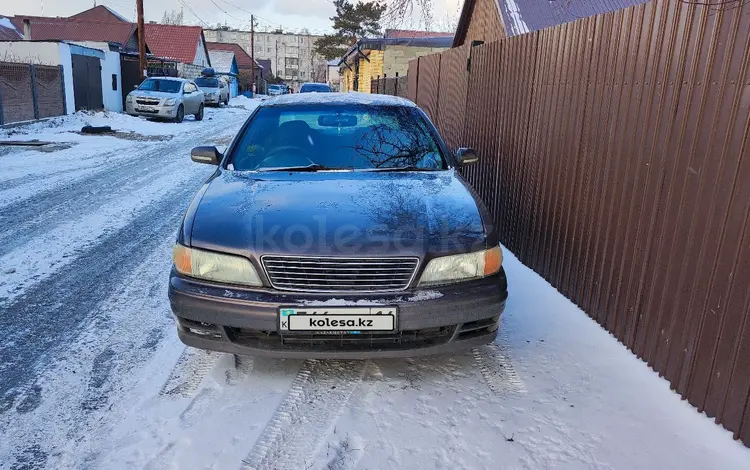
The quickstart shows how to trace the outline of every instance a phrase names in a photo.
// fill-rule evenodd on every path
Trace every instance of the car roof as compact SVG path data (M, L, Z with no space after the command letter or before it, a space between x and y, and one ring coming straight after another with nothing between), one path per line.
M183 82L188 82L189 80L183 78L177 77L170 77L154 76L152 77L147 77L147 79L162 80L174 81Z
M313 104L331 104L342 105L351 104L375 106L390 106L417 107L414 103L404 98L387 95L359 93L360 92L350 92L346 93L315 93L293 94L281 95L265 101L261 105L261 107L286 106Z

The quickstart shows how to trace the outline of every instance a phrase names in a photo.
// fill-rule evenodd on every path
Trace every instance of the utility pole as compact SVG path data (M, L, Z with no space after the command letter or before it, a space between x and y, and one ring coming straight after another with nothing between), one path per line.
M137 23L138 41L139 63L139 72L142 79L146 76L147 66L145 44L144 10L143 5L143 0L136 0L137 12Z
M251 15L251 63L252 61L250 74L251 80L251 91L255 96L255 61L254 54L255 50L254 43L254 15Z

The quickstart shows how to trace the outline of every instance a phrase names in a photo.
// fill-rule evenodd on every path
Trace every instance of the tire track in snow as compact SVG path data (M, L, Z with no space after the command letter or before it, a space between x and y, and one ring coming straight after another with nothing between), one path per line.
M472 352L476 362L485 381L493 393L500 396L511 394L525 393L525 386L523 382L516 372L511 362L505 353L505 348L494 343L492 344L474 348Z
M102 236L128 226L132 219L142 212L148 212L151 205L185 183L209 174L201 174L195 166L184 173L162 177L120 199L99 207L92 213L62 224L41 236L30 239L13 251L0 258L0 264L3 268L12 267L12 271L6 273L0 285L0 299L5 298L5 303L19 296L32 285L39 283L53 273L62 270ZM186 203L173 206L172 210L176 212L188 205ZM184 199L189 199L185 194Z
M176 139L170 143L170 150L166 156L163 151L164 143L141 143L125 150L120 149L102 154L98 159L107 161L96 166L103 169L94 172L86 171L82 178L76 179L36 193L22 200L0 208L0 222L10 228L0 233L0 256L6 255L26 240L50 231L63 222L96 211L100 206L138 191L156 178L179 171L190 162L186 157L195 140L207 139L217 131L213 128L190 134L190 139ZM129 155L124 159L109 163L110 157L124 153ZM161 158L153 158L157 153Z
M362 361L307 360L301 367L288 392L247 457L243 461L243 470L264 470L309 468L319 446L348 402L352 394L361 382L366 371L367 363Z
M193 398L204 378L214 366L220 355L219 353L197 349L190 347L185 347L184 351L178 359L170 374L161 389L160 395L170 397L176 396L186 398Z
M202 182L199 178L192 183L182 186L146 207L125 226L98 240L63 269L53 273L42 282L30 287L10 303L3 306L3 320L4 340L0 345L0 404L0 413L11 408L19 395L23 395L26 386L38 373L37 368L45 366L56 348L60 348L79 332L77 327L97 313L97 307L120 288L120 284L146 256L173 234L182 215L182 210Z

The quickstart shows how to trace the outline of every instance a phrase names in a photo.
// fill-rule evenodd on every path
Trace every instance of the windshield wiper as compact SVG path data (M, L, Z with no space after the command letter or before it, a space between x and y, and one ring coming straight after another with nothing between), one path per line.
M432 171L439 171L439 169L418 167L414 166L404 166L402 167L387 167L366 169L361 171L370 172L396 172L419 171L425 172Z
M309 164L311 165L301 166L280 167L268 168L260 168L256 171L271 172L282 172L286 171L297 172L308 172L325 171L348 170L352 170L352 168L340 167L329 167L324 165L316 164Z

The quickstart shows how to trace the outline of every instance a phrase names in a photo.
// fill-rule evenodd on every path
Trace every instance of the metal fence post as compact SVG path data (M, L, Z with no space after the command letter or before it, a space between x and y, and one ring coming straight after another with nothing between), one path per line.
M395 83L394 92L394 96L399 96L398 90L399 72L395 72Z
M38 98L37 94L36 77L36 68L34 64L30 64L30 76L32 93L33 101L34 119L39 119Z
M67 111L66 92L64 74L64 69L63 65L59 65L60 74L61 90L62 94L61 95L62 99L63 113L62 115L67 115Z

